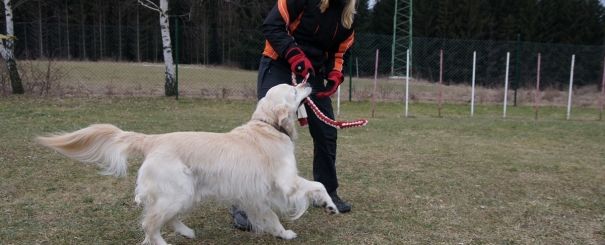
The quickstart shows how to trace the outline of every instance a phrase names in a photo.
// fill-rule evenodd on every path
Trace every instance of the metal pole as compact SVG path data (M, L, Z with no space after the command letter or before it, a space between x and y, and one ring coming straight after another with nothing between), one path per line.
M473 56L473 60L472 79L472 84L471 103L471 117L473 117L474 113L474 106L475 88L475 82L476 64L476 51L474 51Z
M568 100L567 119L568 121L570 118L571 100L572 96L573 84L574 66L575 62L575 54L573 55L572 56L571 70L570 75L570 82L569 89Z
M410 0L409 3L409 47L408 45L409 53L409 57L410 55L409 61L409 65L410 63L408 70L412 69L411 71L413 71L413 63L412 64L413 58L413 21L413 8L412 3L414 2Z
M376 88L377 79L378 65L379 51L377 48L376 53L376 58L375 71L374 84L372 104L372 117L374 117L375 104Z
M353 100L352 99L352 62L353 64L352 59L353 54L351 50L349 57L349 101Z
M514 96L514 105L516 108L517 104L517 94L519 86L519 69L520 51L520 34L518 34L517 37L517 47L516 58L515 77Z
M360 86L359 71L358 62L358 58L357 56L355 60L356 62L356 75L357 81L356 86L356 90L355 90L358 95L359 95ZM360 99L359 96L358 99Z
M603 66L604 64L603 71L602 83L601 100L600 113L599 120L602 120L603 109L604 105L605 95L605 61L604 59Z
M408 48L407 53L406 72L406 102L405 117L408 117L408 110L409 92L409 76L410 58L410 51Z
M504 107L503 118L506 118L506 114L507 98L508 82L509 70L510 52L507 52L506 67L505 79L504 96Z
M396 32L397 12L398 0L395 0L393 22L393 28L392 47L391 70L391 77L394 76L395 57L395 52L396 36Z
M441 50L440 53L440 78L439 95L438 112L438 116L441 117L442 101L442 90L443 78L442 80L443 74L443 50Z
M338 86L337 91L337 112L336 116L338 117L339 116L340 108L340 86Z
M536 99L535 117L535 119L538 119L539 108L540 92L540 83L541 65L541 53L539 53L538 56L537 75L537 81L536 96L535 101Z

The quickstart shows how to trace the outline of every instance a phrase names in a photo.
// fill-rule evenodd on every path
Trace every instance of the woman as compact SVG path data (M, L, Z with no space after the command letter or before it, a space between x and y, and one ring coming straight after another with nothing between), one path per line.
M279 0L266 18L261 28L266 41L265 48L260 63L257 86L258 99L263 98L268 90L273 86L284 83L292 84L292 72L301 78L310 75L307 81L312 87L314 92L310 97L319 109L329 118L334 119L334 113L330 96L335 93L338 87L344 81L343 67L350 48L354 40L354 26L355 0ZM305 104L309 129L314 145L313 170L314 180L323 184L341 213L350 212L351 204L340 199L337 193L338 184L335 164L337 144L337 129L330 126L318 119L309 106ZM236 227L243 230L252 230L245 213L234 207L232 213ZM326 78L327 85L323 83Z

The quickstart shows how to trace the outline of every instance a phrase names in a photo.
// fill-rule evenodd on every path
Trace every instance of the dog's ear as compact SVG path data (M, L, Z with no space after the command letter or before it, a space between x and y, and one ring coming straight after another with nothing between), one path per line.
M283 126L281 127L287 126L289 122L288 121L290 116L289 113L289 107L285 104L276 104L274 108L274 112L277 118L277 121L278 125Z
M279 126L283 128L288 134L292 140L296 140L298 137L295 125L296 121L296 114L293 110L291 106L284 102L284 103L276 105L274 108L274 112L277 118L277 122Z

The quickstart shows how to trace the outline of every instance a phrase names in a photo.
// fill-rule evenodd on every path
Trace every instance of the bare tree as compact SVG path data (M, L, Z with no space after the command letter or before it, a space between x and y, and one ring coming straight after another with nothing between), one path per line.
M27 0L18 1L14 6L12 0L3 0L4 2L5 13L6 23L6 35L0 35L0 54L5 61L8 69L11 82L12 92L14 94L24 94L24 90L14 54L14 41L16 38L14 35L13 10L13 7L16 8L21 4Z
M86 60L87 59L86 46L87 48L86 41L86 30L85 26L86 22L86 16L84 9L84 0L80 0L80 5L81 31L81 39L82 41L80 46L81 52L80 56L81 55L80 59Z
M160 21L159 19L160 24L161 36L163 48L163 55L165 66L165 96L172 96L176 94L175 69L172 54L171 40L169 28L168 13L167 15L168 7L168 0L160 0L159 6L154 3L150 0L137 0L141 5L146 7L159 13Z

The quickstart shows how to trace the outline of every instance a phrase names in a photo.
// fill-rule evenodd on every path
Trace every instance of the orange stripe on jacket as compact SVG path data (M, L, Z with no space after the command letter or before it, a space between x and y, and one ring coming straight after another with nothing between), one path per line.
M287 6L287 1L285 0L278 0L278 9L282 17L285 22L286 26L286 28L288 27L290 22L290 18Z
M335 64L333 69L338 71L342 71L343 67L344 59L344 55L346 51L350 48L354 41L354 30L351 35L343 42L339 45L338 51L335 55Z
M300 24L300 20L304 11L304 7L300 14L295 21L291 24L290 25L290 20L288 11L287 9L286 0L279 0L278 3L278 8L280 13L282 17L286 23L287 31L288 29L288 33L291 37L294 31L298 26ZM265 44L265 48L263 52L263 55L265 55L273 59L273 60L278 59L279 55L273 48L267 40L266 40Z

